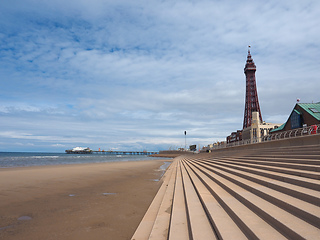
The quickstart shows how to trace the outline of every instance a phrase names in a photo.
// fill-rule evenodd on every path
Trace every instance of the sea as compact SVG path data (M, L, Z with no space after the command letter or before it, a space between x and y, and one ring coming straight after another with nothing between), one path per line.
M57 165L81 164L92 163L118 162L135 161L141 161L161 159L170 159L166 158L151 157L146 155L122 155L100 154L77 154L55 153L44 153L36 152L38 153L26 152L0 152L0 168L26 167L36 166ZM162 168L166 168L170 163L166 163Z

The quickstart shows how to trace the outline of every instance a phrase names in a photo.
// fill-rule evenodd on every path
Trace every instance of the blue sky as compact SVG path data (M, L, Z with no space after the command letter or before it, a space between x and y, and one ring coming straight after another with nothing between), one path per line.
M2 0L0 6L0 151L39 151L60 152L76 146L105 149L138 150L160 150L185 146L184 131L187 130L187 144L205 145L222 140L233 131L242 128L245 91L245 77L243 70L246 61L248 45L252 46L251 53L257 67L256 78L263 121L279 123L285 122L298 98L303 102L319 102L320 72L320 1L274 1L235 1L204 0L196 1L149 1L67 0Z

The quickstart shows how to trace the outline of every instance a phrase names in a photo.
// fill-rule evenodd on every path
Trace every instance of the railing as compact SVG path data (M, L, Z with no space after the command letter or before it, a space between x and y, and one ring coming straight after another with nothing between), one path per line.
M155 151L154 152L140 151L92 151L92 153L99 154L116 155L152 155L160 153Z
M239 141L234 142L222 145L218 145L213 147L213 149L217 149L236 146L251 144L262 142L278 140L282 139L291 138L308 135L319 134L320 134L320 124L316 125L314 125L301 128L299 128L291 130L279 132L280 133L270 134L266 135L259 138L256 138Z
M264 141L269 141L282 139L291 138L302 136L315 134L319 134L320 132L320 125L311 125L313 126L302 127L304 128L299 128L291 130L281 132L273 134L271 134L261 137L261 141L266 142Z

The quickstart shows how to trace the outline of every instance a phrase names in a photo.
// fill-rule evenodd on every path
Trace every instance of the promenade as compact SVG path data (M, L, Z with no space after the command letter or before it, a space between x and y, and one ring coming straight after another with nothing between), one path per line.
M320 239L320 146L319 141L312 145L309 141L306 145L270 147L255 149L240 148L210 153L187 155L176 157L164 176L162 185L132 238L136 240L149 239L206 239ZM319 136L313 139L320 140Z

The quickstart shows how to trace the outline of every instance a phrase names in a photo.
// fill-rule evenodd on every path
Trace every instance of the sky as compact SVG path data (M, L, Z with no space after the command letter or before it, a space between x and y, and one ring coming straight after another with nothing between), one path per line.
M0 151L59 152L79 146L99 150L118 150L155 151L182 147L193 144L201 147L225 139L231 132L242 129L245 99L245 76L243 72L248 52L248 45L251 45L251 54L257 68L256 77L260 106L263 120L272 123L285 123L298 98L305 103L320 102L320 13L320 1L316 0L225 1L219 0L161 0L89 0L2 0L0 4Z

